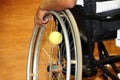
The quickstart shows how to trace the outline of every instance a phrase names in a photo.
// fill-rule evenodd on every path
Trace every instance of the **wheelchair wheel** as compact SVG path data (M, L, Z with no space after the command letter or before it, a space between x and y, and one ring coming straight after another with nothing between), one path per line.
M50 19L48 23L44 26L36 25L34 28L31 39L30 44L28 55L27 72L27 80L72 80L70 79L74 78L74 80L81 80L82 74L82 57L81 48L79 30L78 32L77 26L72 15L68 10L64 11L58 12L53 11L49 11ZM52 42L51 44L48 38L51 32L54 32L52 31L57 31L61 33L63 35L63 39L61 43L57 45L53 45ZM70 77L73 75L74 75L74 77Z

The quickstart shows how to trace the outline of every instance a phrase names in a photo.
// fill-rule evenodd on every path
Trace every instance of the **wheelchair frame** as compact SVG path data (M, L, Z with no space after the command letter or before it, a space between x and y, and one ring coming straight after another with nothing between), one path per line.
M45 49L42 48L44 53L47 54L48 58L50 58L50 61L48 61L45 69L46 73L47 74L45 79L43 80L50 80L48 79L55 80L71 80L71 75L74 75L74 80L81 80L82 78L84 68L82 67L85 66L86 68L86 70L87 74L86 74L88 77L93 76L97 73L97 68L100 68L103 72L103 76L104 80L107 80L109 76L112 80L119 80L120 78L120 72L116 65L115 64L116 62L120 62L120 55L113 56L109 55L109 54L103 42L103 40L108 40L112 37L96 38L94 37L92 32L88 30L86 33L88 33L87 36L87 37L82 34L79 23L79 19L77 19L78 15L76 15L77 12L73 10L65 10L60 12L51 11L47 14L49 14L51 19L52 16L52 21L54 22L54 31L56 31L61 32L64 37L64 38L61 44L57 45L56 44L57 48L53 47L57 54L58 55L53 54L56 56L56 61L52 61L52 57L50 54L46 53ZM38 65L39 57L38 58L39 54L41 56L39 52L41 47L39 46L42 45L43 45L41 39L42 41L42 33L46 33L43 31L49 30L53 31L51 28L47 29L47 25L45 26L36 25L33 31L33 33L31 39L29 51L28 55L27 74L27 80L37 80L40 78L38 77L43 78L42 72L40 71L39 70L38 66L40 63L42 68L42 64L40 62ZM84 53L82 53L82 49L81 47L82 45L81 40L85 41L87 44L89 60L89 64L85 65L82 64L82 59L83 61L85 60L81 57L84 56ZM100 60L96 60L94 54L94 45L96 41L98 43L99 59ZM107 17L107 19L102 17L102 19L100 19L101 17L97 16L85 15L87 19L107 20L109 21ZM112 74L106 66L107 64L111 65L112 68L116 74L117 75ZM113 39L114 38L116 37L116 32L113 31L113 33L111 33ZM61 47L61 45L62 43L68 47ZM62 56L64 52L62 52L62 51L66 51L63 58ZM72 47L71 48L71 43L73 43ZM41 75L39 75L39 72L41 72ZM51 47L50 44L47 46ZM46 37L49 37L50 36L46 36ZM47 45L46 43L44 46ZM112 20L112 19L113 18L109 19ZM70 35L68 34L69 32L70 34ZM47 42L48 40L48 38L47 38ZM116 19L115 17L114 20ZM76 22L74 21L76 20ZM75 23L77 22L77 24ZM46 34L48 35L50 34ZM41 78L40 80L42 80ZM74 19L75 17L75 20ZM119 27L120 29L120 26ZM71 29L68 29L69 28ZM61 52L60 50L61 49ZM74 51L71 51L72 50Z

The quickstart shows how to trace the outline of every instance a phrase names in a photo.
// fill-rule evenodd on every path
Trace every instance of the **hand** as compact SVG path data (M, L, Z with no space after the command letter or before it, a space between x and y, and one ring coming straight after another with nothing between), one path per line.
M48 18L44 18L46 14L47 11L45 10L43 10L39 8L35 16L34 21L35 24L45 25L49 20Z

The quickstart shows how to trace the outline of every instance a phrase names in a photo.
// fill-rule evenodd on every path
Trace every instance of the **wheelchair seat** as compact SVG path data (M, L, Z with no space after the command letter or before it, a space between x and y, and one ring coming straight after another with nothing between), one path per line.
M120 0L84 0L84 9L86 10L84 10L86 14L86 15L96 18L104 20L107 20L119 18L120 17L119 13L120 15Z
M87 20L86 18L88 26L92 26L93 26L90 31L92 31L92 35L93 34L92 36L95 38L93 38L95 41L104 40L115 38L117 37L117 30L120 29L120 23L119 25L120 21L120 0L85 0L84 10L85 16L86 14ZM90 27L86 27L88 28Z
M84 39L87 40L89 35L89 37L91 36L93 41L100 41L116 38L117 36L117 30L120 29L120 0L84 0L84 7L80 6L76 6L70 11L72 11L75 18L77 22L80 29L80 32ZM88 34L92 33L91 34L91 35Z

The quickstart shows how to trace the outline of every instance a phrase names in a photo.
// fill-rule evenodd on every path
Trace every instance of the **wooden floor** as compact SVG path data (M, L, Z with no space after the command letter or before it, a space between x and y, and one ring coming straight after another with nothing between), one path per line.
M34 15L40 2L40 0L5 0L0 0L0 80L26 80L26 70L27 56L28 52L29 42L33 27L34 27L33 20L34 22ZM108 48L111 53L115 54L119 52L120 55L120 50L117 50L120 48L115 48L115 46L111 46L115 44L113 40L112 41L106 42L106 43L109 48ZM98 79L95 75L94 78L92 77L88 79L84 79L87 80L100 80L102 79Z

